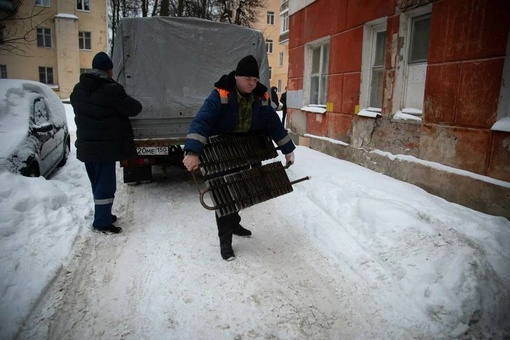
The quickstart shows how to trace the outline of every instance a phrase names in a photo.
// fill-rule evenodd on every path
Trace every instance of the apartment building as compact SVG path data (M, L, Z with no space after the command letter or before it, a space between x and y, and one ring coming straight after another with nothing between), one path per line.
M288 0L268 0L266 8L259 11L259 20L254 26L254 28L260 30L264 35L266 42L266 47L270 72L270 86L277 86L279 96L284 92L287 85L288 55Z
M68 98L79 78L80 73L91 68L92 57L99 51L107 51L108 38L107 21L107 9L106 0L24 0L19 6L13 16L14 20L4 21L3 37L21 36L27 34L23 42L8 50L0 50L0 68L1 78L19 78L40 81L51 86L61 99ZM1 9L8 10L7 6Z
M361 1L339 0L291 0L290 5L288 110L287 124L303 142L317 149L412 183L449 200L489 213L510 217L510 14L510 0L367 0Z

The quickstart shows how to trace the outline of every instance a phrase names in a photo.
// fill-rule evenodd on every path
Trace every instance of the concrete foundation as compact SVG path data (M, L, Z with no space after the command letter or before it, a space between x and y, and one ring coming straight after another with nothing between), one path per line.
M355 163L364 167L420 187L430 193L450 201L490 215L502 216L510 220L510 183L506 186L493 183L490 180L486 181L458 173L444 170L418 162L403 160L398 158L393 160L386 156L371 152L366 149L332 143L325 140L311 137L305 137L289 132L295 143L316 150L334 157Z

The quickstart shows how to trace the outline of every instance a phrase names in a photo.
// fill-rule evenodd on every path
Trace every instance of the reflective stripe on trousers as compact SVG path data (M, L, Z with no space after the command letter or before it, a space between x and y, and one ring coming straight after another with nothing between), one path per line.
M88 176L91 183L94 200L94 218L93 227L106 227L112 225L112 207L116 190L116 182L115 161L110 161L106 162L85 162L85 165Z

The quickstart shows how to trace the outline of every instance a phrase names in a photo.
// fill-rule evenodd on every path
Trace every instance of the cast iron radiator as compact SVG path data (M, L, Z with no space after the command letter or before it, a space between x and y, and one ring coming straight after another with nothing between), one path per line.
M216 210L217 217L222 217L276 197L292 192L292 185L311 178L307 177L291 182L288 177L284 167L281 162L273 162L261 166L261 162L278 156L276 149L271 139L263 134L247 134L240 134L216 136L210 137L200 158L201 162L200 169L203 175L210 178L205 181L207 189L201 192L200 200L203 207L210 210ZM204 195L209 192L214 206L208 206L204 201Z

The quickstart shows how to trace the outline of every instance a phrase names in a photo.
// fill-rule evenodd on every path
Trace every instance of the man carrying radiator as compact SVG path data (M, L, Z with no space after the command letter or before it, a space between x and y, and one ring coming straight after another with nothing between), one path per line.
M215 88L208 97L191 123L184 148L186 154L183 162L188 171L198 170L200 162L199 158L207 141L208 137L218 135L255 131L262 132L271 137L285 156L287 165L294 164L294 152L295 146L275 111L270 104L270 99L267 93L268 88L259 82L259 68L256 60L253 56L249 55L240 60L235 70L223 76L214 84ZM216 216L221 255L224 260L230 261L236 259L232 246L232 235L250 237L252 233L240 225L241 218L237 212L232 214L221 217Z

